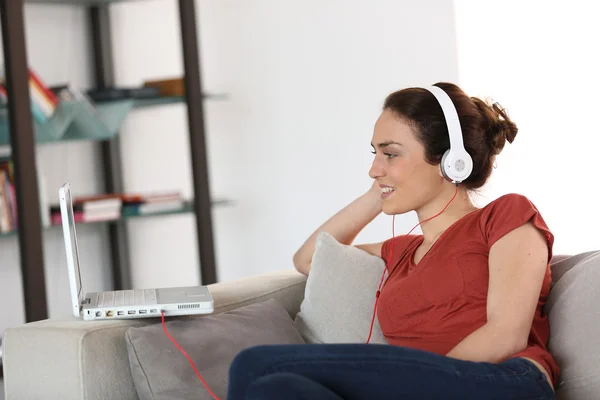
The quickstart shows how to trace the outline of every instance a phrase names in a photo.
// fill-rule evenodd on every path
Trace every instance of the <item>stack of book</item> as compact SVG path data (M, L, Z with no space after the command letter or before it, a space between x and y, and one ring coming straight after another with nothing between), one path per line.
M5 160L0 160L0 233L7 233L17 229L18 223L17 217L16 196L14 181L14 176L12 162Z
M184 207L184 203L180 193L176 192L170 193L157 193L141 195L140 194L123 196L123 208L122 212L123 216L132 216L175 211L182 209Z
M54 113L59 102L58 98L48 87L33 70L29 69L29 91L31 102L31 108L34 119L39 123L45 123ZM7 89L6 89L3 77L0 81L0 102L7 104L8 100Z
M89 222L106 221L119 219L121 215L122 200L119 195L113 194L90 196L77 198L73 200L74 219L76 223ZM53 205L51 208L51 220L52 224L61 224L61 220L60 205Z
M81 223L116 220L124 216L129 216L146 215L156 213L177 211L184 207L184 202L179 192L173 192L171 193L127 194L107 194L94 196L78 197L73 200L73 204L74 218L76 223ZM50 210L51 214L51 221L53 225L61 224L62 219L59 205L53 205Z
M0 149L0 234L18 230L18 214L16 186L13 163L10 148L7 152L3 152L4 149ZM46 226L50 225L50 212L45 187L46 189L45 179L39 167L36 167L37 171L40 214L42 226Z

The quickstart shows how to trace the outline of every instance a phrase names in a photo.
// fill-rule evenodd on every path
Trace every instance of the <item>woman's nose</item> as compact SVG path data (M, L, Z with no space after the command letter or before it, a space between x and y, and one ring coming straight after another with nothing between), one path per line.
M370 167L369 174L370 178L375 179L376 179L384 175L384 171L382 167L378 163L377 159L375 159L372 164L371 169Z

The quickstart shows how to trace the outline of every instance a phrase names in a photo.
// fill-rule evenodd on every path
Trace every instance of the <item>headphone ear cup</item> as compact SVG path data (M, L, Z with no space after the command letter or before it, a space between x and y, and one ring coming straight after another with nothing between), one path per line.
M453 183L460 183L466 180L471 174L473 165L471 157L466 151L462 152L454 152L450 149L444 153L441 163L440 163L442 174L447 180Z

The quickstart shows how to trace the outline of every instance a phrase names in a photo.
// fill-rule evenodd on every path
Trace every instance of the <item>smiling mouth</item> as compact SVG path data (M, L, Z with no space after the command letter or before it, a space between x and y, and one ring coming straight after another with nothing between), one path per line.
M392 195L395 191L395 189L391 187L385 187L381 189L381 198L384 199Z

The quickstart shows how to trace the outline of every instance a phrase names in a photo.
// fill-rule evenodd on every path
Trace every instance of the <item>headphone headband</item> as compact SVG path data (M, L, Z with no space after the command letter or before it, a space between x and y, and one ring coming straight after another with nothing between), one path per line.
M453 183L459 183L467 179L473 168L472 159L464 147L462 130L456 109L448 94L442 89L436 86L423 87L434 95L441 107L444 115L448 131L450 144L450 148L443 156L440 166L443 176Z
M461 126L456 109L452 101L446 92L442 89L436 86L424 87L424 89L429 91L435 96L443 111L448 129L450 144L450 148L454 150L461 150L465 151L464 146Z

